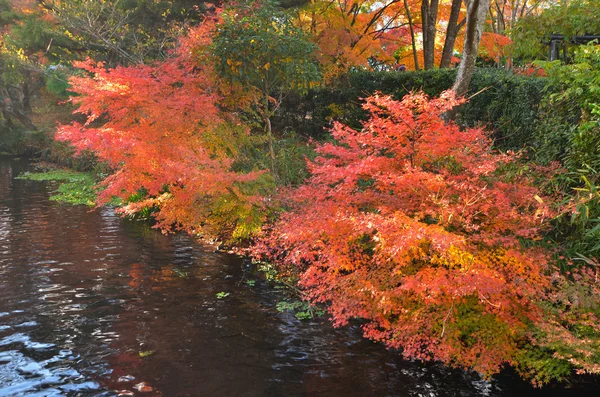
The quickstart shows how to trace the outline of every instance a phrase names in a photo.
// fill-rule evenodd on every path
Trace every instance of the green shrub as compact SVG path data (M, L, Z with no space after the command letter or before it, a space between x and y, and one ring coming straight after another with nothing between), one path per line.
M0 124L0 153L5 154L20 154L21 149L23 145L24 137L24 131L14 128L8 128Z
M331 120L337 120L354 128L360 127L360 123L366 117L361 107L361 99L377 91L391 95L398 99L411 91L422 90L430 96L434 96L451 87L456 75L456 69L436 69L436 70L412 72L374 72L358 71L349 73L344 82L335 87L321 87L313 89L305 95L289 95L283 104L281 110L274 123L276 129L281 130L287 128L318 138L326 137ZM467 126L485 125L493 131L496 144L501 149L519 150L533 145L535 126L538 120L538 105L542 97L546 79L520 76L498 69L479 68L474 74L470 96L477 93L460 111L458 116L459 122Z
M548 76L548 85L540 110L540 119L536 131L536 159L541 162L560 161L568 171L557 178L556 184L570 204L562 216L556 219L552 236L562 247L567 258L578 260L579 265L600 260L600 74L600 47L592 43L578 48L575 53L574 64L564 65L559 62L544 62Z
M60 98L67 98L71 94L68 90L69 86L68 80L69 76L67 72L64 68L54 66L54 68L48 68L46 72L46 89L52 94Z
M22 156L36 156L49 144L49 140L44 132L36 131L27 131L19 126L7 127L0 124L0 153Z
M563 65L558 62L544 63L548 74L548 85L541 109L542 118L537 131L537 135L540 145L537 151L539 158L544 161L555 160L561 160L572 171L587 168L600 172L600 141L598 137L600 133L600 47L594 43L577 48L575 55L574 63L569 65Z
M315 155L313 145L305 139L298 136L294 131L286 131L278 135L274 143L275 160L274 161L276 171L273 177L278 186L296 186L301 184L309 174L306 168L306 158L312 159ZM265 169L269 168L270 162L269 152L266 139L260 136L254 136L241 148L233 168L237 171L241 171L248 172L254 169Z

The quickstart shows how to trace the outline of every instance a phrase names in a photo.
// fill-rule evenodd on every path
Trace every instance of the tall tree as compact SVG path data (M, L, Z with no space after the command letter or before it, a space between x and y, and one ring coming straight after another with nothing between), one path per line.
M232 156L239 147L235 144L248 132L233 115L222 113L220 104L224 100L219 94L212 61L196 57L209 43L213 28L208 21L181 40L177 53L163 62L148 65L120 66L108 70L104 65L89 61L76 64L86 72L71 79L72 91L77 94L71 100L79 106L77 110L85 119L84 123L75 122L60 127L57 134L58 139L71 142L79 151L90 150L115 171L101 183L105 188L99 196L100 205L109 202L114 195L121 198L128 204L119 211L125 214L137 213L145 209L152 209L158 226L163 230L181 229L208 238L229 238L244 237L261 226L261 200L254 196L253 187L262 185L257 181L266 173L257 171L247 173L234 171Z
M318 47L317 53L325 81L331 81L348 71L349 67L369 67L369 62L373 60L391 63L395 60L383 47L381 39L390 32L399 30L407 25L403 0L392 0L385 2L370 0L317 0L306 6L299 9L296 21L299 27L310 33L311 39Z
M449 68L452 58L456 40L458 33L465 23L466 18L459 22L459 18L463 1L464 0L452 0L451 9L447 24L446 35L440 64L440 68Z
M254 91L258 94L257 109L263 121L268 140L271 163L271 171L275 173L275 157L271 119L278 109L285 94L292 90L305 90L320 80L320 76L314 55L315 47L308 39L304 31L296 27L288 14L284 12L273 2L252 2L242 7L238 6L225 12L223 16L223 22L218 26L214 40L214 51L218 61L218 69L225 78L242 84L246 89Z
M9 0L0 0L0 30L3 34L0 40L0 115L3 120L3 130L8 130L19 124L27 130L33 131L37 129L31 119L31 98L33 90L40 78L40 70L35 63L33 58L29 57L30 53L25 47L25 43L14 42L20 35L15 35L13 31L29 19L22 9L15 8ZM17 45L23 43L23 47Z
M410 31L412 51L413 55L415 70L419 70L418 54L417 52L416 43L413 20L410 9L408 5L407 0L403 0L406 14Z
M437 29L438 12L439 0L422 0L421 7L422 34L423 40L424 64L425 71L434 67L435 57L435 44Z
M464 96L467 92L472 78L479 47L488 11L490 0L469 0L467 3L467 10L465 36L462 57L455 82L452 89L458 96Z
M138 1L118 0L38 0L39 4L47 10L69 33L88 55L97 60L106 61L109 65L142 63L157 58L163 59L175 44L185 25L198 22L203 11L207 9L203 1L177 0L173 1L159 0L142 0Z
M491 0L489 11L492 32L499 34L504 34L507 30L510 31L516 26L519 20L530 15L535 15L540 10L556 4L549 0L535 0L531 1L525 0Z

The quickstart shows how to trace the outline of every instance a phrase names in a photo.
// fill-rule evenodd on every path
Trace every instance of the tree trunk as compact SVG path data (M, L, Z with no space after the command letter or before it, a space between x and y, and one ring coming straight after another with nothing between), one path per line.
M458 33L464 22L458 23L458 20L462 4L462 0L453 0L451 7L451 12L449 17L442 57L440 64L440 68L448 68L450 65L457 36Z
M267 117L265 121L267 130L268 140L270 159L271 172L275 178L276 175L275 162L275 154L273 144L273 139L271 122L269 117Z
M422 30L423 40L424 62L424 66L425 70L432 69L434 66L435 42L436 34L436 27L438 10L439 0L422 0L421 8L422 14Z
M7 128L13 128L14 126L14 124L10 115L6 110L2 109L1 112L3 117L5 121L5 123L4 123Z
M265 89L265 104L264 115L265 127L267 134L269 150L270 164L270 170L273 176L276 177L275 160L275 154L273 144L273 140L272 127L270 118L272 115L270 108L269 97L269 91L268 86Z
M23 124L28 131L37 131L37 128L26 114L18 110L16 110L12 112L12 114L17 120Z
M412 48L414 60L415 70L419 71L418 53L417 53L415 36L414 31L413 22L410 10L407 3L407 0L404 0L404 5L408 20L411 39Z
M26 74L27 79L25 81L22 85L22 99L21 101L24 113L28 115L32 113L31 100L30 101L31 95L31 89L29 84L27 80L29 77L29 73Z
M11 94L10 90L6 87L2 87L0 95L0 110L9 125L12 125L12 119L17 119L28 131L37 131L36 127L23 109L23 96L21 92ZM15 99L15 96L20 98Z
M457 96L464 96L468 90L473 74L480 41L489 6L490 0L470 0L467 5L467 11L465 37L463 53L455 83L452 88Z
M12 126L14 125L12 121L13 118L17 120L29 131L36 131L37 129L29 117L24 113L18 109L13 108L9 106L2 108L1 112L6 121L8 126Z

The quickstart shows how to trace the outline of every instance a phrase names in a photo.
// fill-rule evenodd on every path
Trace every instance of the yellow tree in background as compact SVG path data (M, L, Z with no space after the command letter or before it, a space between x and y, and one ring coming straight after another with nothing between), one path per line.
M391 0L387 2L380 2L372 0L327 0L321 1L313 0L309 5L298 9L297 20L300 27L310 33L311 38L320 48L318 55L319 60L322 66L323 76L326 81L330 81L353 66L369 67L369 60L386 63L395 63L394 59L384 48L381 40L384 35L408 25L404 17L403 0Z

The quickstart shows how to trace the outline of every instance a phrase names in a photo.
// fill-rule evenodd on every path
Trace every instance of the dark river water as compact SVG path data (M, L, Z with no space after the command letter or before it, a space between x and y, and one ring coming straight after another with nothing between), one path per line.
M13 178L31 167L26 161L0 157L0 396L243 396L424 396L600 396L599 389L589 382L566 388L533 389L508 372L488 382L474 374L450 369L437 364L426 365L402 360L398 354L361 338L357 328L333 329L326 320L299 321L291 314L278 312L275 306L279 292L262 281L248 262L197 243L183 235L165 236L141 223L120 219L109 209L91 211L87 207L62 205L48 200L56 185ZM226 298L218 299L219 292L230 293ZM254 286L248 285L247 280L257 280Z

